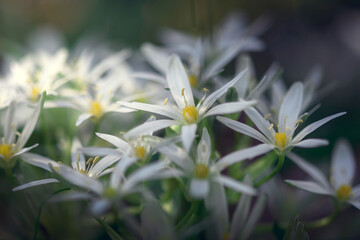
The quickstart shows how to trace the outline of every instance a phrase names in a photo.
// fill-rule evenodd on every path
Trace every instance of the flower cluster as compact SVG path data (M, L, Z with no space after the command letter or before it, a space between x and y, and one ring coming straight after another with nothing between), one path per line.
M165 30L161 35L162 47L145 42L139 52L127 49L114 53L108 49L95 49L88 45L75 54L62 45L55 52L44 48L25 54L19 59L7 59L8 71L1 76L0 103L2 119L0 151L0 167L11 179L19 164L29 164L47 171L38 180L19 177L12 191L17 191L46 184L63 184L64 192L55 191L53 201L86 201L91 213L114 239L137 237L145 239L170 239L197 236L218 239L245 239L252 235L271 194L261 187L280 172L286 157L311 176L314 181L286 180L288 184L314 193L332 196L336 200L338 212L348 203L360 209L360 186L352 187L355 161L349 144L343 139L336 145L331 165L331 176L329 182L319 169L292 152L293 148L314 148L327 145L329 140L306 137L327 122L345 114L338 113L309 124L310 116L317 108L308 108L315 105L321 75L317 68L304 82L296 82L287 90L281 79L280 66L272 65L261 80L256 80L253 64L247 52L263 50L264 45L259 36L260 32L249 31L251 27L243 29L230 18L211 37L196 37L172 30ZM121 224L137 223L132 227L122 227L119 233L102 218L115 212L121 214ZM29 147L25 147L33 132L34 138L39 143ZM226 67L236 60L235 73ZM229 213L230 205L237 206L233 215ZM35 128L40 117L40 130ZM257 199L255 204L251 204L252 197ZM249 137L258 141L244 141ZM275 158L279 159L275 167L273 165Z

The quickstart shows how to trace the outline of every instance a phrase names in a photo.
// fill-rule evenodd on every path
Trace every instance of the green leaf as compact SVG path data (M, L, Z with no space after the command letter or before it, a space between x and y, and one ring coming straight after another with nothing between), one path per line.
M299 216L297 216L292 220L290 221L285 233L283 240L308 240L309 238L309 237L305 229L305 227L303 223L299 221Z

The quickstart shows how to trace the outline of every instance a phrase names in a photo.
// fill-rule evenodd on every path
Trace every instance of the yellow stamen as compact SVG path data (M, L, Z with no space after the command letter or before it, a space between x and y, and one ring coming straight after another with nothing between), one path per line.
M286 144L286 136L285 132L280 132L282 133L275 133L275 145L281 149L285 148Z
M99 101L91 101L90 106L90 114L91 114L97 118L100 118L102 116L103 112L102 106L101 105Z
M40 90L39 88L34 86L34 87L31 88L31 95L30 97L31 101L36 102L39 98L40 94Z
M194 169L194 174L196 178L204 179L207 178L208 174L209 174L209 170L207 166L205 164L201 163L200 164L196 164L195 168Z
M271 118L271 116L270 112L269 114L265 115L264 119L267 120L270 116Z
M0 153L4 158L7 161L11 158L12 154L11 150L13 149L11 148L10 144L0 144Z
M203 91L206 93L210 91L206 88L203 88Z
M147 153L146 149L142 146L137 146L139 147L135 147L134 152L135 157L139 158L143 160L144 160L147 154Z
M168 98L165 98L164 103L165 106L168 102Z
M86 171L82 169L78 169L79 172L85 175L87 175Z
M185 106L182 111L184 119L185 119L186 123L190 124L198 122L197 121L198 115L197 108L196 110L195 106Z
M181 95L184 96L184 93L185 89L184 87L181 91Z
M337 189L336 194L338 198L338 199L343 200L347 199L348 198L352 195L352 189L350 185L345 184L343 185L342 185Z
M273 128L274 124L271 123L268 129L271 130Z
M189 82L192 88L193 86L193 88L197 87L198 83L197 78L195 75L190 75L189 78Z

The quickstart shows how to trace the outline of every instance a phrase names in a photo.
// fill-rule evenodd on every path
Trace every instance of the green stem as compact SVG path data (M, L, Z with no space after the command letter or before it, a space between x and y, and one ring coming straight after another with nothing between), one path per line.
M338 207L335 208L335 209L330 215L317 220L305 223L304 223L306 228L310 229L321 228L326 226L332 222L338 215L340 211Z
M112 239L123 240L123 238L110 226L102 219L100 218L94 217L99 224L102 225L102 226L106 231L111 238Z
M190 220L193 215L197 210L199 205L199 201L195 201L197 202L192 203L191 207L189 211L187 213L179 222L175 227L175 230L179 230L184 224Z
M45 140L45 148L48 155L51 159L56 160L56 151L53 146L55 146L54 145L51 140L51 131L49 131L48 126L48 125L46 122L45 112L43 111L42 110L40 117L41 125L41 129L43 136Z
M58 190L52 193L40 203L40 205L38 211L37 219L36 220L34 229L33 240L36 240L37 238L37 232L39 227L41 214L43 206L44 206L51 197L61 192L68 190L70 190L71 189L67 187Z
M272 178L279 172L283 165L285 157L285 155L281 154L279 156L279 160L276 167L275 168L270 174L254 184L255 187L258 187L270 180Z

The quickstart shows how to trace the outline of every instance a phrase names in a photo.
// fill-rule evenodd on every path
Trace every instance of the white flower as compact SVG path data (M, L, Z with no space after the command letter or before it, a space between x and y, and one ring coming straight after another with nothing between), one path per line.
M237 181L227 176L220 174L220 172L232 164L261 155L272 150L272 146L264 144L249 148L233 152L221 158L215 163L210 160L211 150L211 144L210 137L206 128L203 129L202 137L197 148L197 154L194 161L192 157L185 151L174 144L163 146L159 146L158 151L162 153L168 157L170 161L174 163L179 168L183 176L190 178L189 191L190 195L196 198L204 198L209 194L211 183L215 182L219 183L236 191L252 195L256 193L255 189L248 185Z
M231 81L207 97L203 97L195 107L195 104L193 94L186 72L178 56L174 55L170 58L167 75L167 79L170 91L176 103L176 106L168 106L166 98L164 106L132 102L119 102L125 106L134 109L152 112L171 118L173 120L159 120L146 123L132 130L137 132L148 131L155 131L174 125L182 125L182 129L181 132L183 140L192 139L197 127L197 123L207 116L232 113L241 111L250 106L255 104L255 101L243 101L226 103L218 105L212 108L211 107L215 102L222 95L245 74L245 71L240 73ZM185 148L187 149L191 146L191 142L186 142Z
M314 181L285 180L287 181L284 181L294 186L314 193L333 196L340 201L345 201L360 209L360 185L352 186L355 174L355 158L349 143L345 140L341 140L336 143L332 156L330 176L330 181L328 181L324 174L316 167L310 163L307 162L295 154L289 154L289 158L308 174L309 174Z
M303 86L300 82L293 84L293 85L286 94L280 107L278 121L275 125L268 121L268 116L263 117L258 111L253 108L245 109L245 112L255 125L260 131L242 123L223 117L217 117L218 120L227 126L238 132L245 134L264 143L276 147L277 151L281 153L286 153L294 147L311 148L327 145L329 141L322 139L309 139L303 140L306 136L327 122L346 113L344 112L332 115L311 124L306 127L295 136L295 130L302 121L299 117L302 105L303 95ZM274 131L274 125L277 128Z
M30 137L38 121L40 113L44 103L45 99L45 93L43 93L33 112L29 118L23 129L21 133L17 133L17 127L18 123L14 116L15 116L16 107L15 102L11 102L9 106L5 112L4 111L2 126L3 127L2 136L0 144L0 167L6 169L10 169L14 166L16 162L16 158L20 155L32 149L38 145L38 143L30 147L24 148L26 143Z

